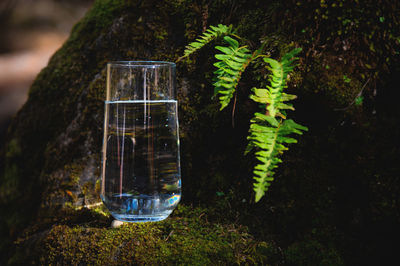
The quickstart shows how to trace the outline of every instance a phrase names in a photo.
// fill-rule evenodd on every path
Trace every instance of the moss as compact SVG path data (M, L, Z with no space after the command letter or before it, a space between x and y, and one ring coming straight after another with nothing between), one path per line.
M14 190L19 184L19 180L15 178L18 174L18 166L15 164L8 164L5 170L4 169L4 174L2 177L2 185L0 189L0 196L3 198L14 197L16 197L20 194Z
M10 141L9 142L7 148L6 154L6 158L11 159L15 156L16 156L20 155L21 151L21 149L17 139L15 138Z
M81 32L89 33L88 29L88 25L92 23L91 29L94 29L90 33L94 35L94 36L98 36L102 33L101 30L111 25L111 24L115 18L115 14L119 12L124 8L131 5L132 1L121 1L119 0L115 1L109 0L104 1L95 1L95 2L92 8L80 22L75 25L70 36L69 41L73 41L78 40L82 44L83 44L80 39L81 37Z
M302 65L301 73L308 73L303 76L302 81L306 81L306 86L303 87L302 93L307 93L321 96L323 98L329 99L329 104L332 109L345 110L350 111L355 110L349 107L356 107L356 105L352 105L357 96L365 87L362 86L366 83L354 73L352 73L352 68L342 63L338 63L336 56L325 54L323 59L319 58L314 60L313 65Z
M10 141L6 147L5 158L5 167L3 176L0 176L0 180L2 184L0 188L0 198L7 197L14 193L19 181L16 177L18 176L18 167L17 160L21 153L21 148L19 144L18 139L14 138Z
M25 249L34 241L38 241L36 247L25 258L22 252L18 252L19 258L15 257L10 260L9 264L15 264L25 262L45 264L98 264L116 265L137 264L183 264L188 265L243 264L254 264L271 262L269 255L276 253L276 247L265 242L255 240L248 232L245 227L236 225L209 221L208 209L196 208L180 205L171 217L161 222L153 223L124 224L123 226L114 229L101 226L102 222L96 227L92 226L100 216L89 210L75 211L75 214L68 213L67 220L60 220L52 225L50 230L41 235L40 240L36 238L44 228L33 228L17 241L20 251ZM86 216L82 221L76 218ZM107 217L99 219L107 222ZM76 224L79 220L80 224Z

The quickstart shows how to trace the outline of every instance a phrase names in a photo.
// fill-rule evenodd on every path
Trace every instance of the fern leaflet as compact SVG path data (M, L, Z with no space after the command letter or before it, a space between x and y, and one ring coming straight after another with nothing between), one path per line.
M254 185L255 197L255 201L258 202L264 195L273 180L274 170L281 161L278 157L288 148L283 144L295 143L298 141L288 135L293 133L302 135L302 131L306 131L307 128L296 123L292 119L278 121L276 118L259 113L255 113L255 117L251 119L250 134L248 137L251 146L259 148L255 153L255 157L259 162L254 168L253 172L255 181Z
M228 26L220 24L217 26L212 26L208 29L200 36L193 42L186 46L184 51L184 55L177 60L177 62L186 57L190 55L200 49L204 46L209 43L213 40L219 37L231 34L232 32L232 25Z
M248 50L246 46L239 47L238 41L228 36L224 36L224 41L229 45L228 47L222 46L216 46L215 48L223 54L216 54L215 57L218 61L214 65L217 69L214 73L214 84L215 89L214 91L215 95L219 94L219 100L221 105L220 110L224 109L230 102L231 98L232 98L242 74L242 73L251 61L254 55Z
M274 117L278 115L285 119L285 114L280 111L287 109L294 110L293 106L284 102L295 99L296 97L295 95L287 94L283 93L283 89L287 87L286 82L288 74L293 70L296 65L294 63L297 58L295 57L301 50L301 48L296 48L291 51L283 56L281 62L270 58L263 58L264 61L269 64L269 69L271 73L269 80L270 82L270 86L267 86L267 89L259 89L255 88L253 89L254 95L250 96L253 100L260 103L267 104L267 110L270 116Z
M307 131L307 128L296 123L291 119L286 120L286 109L294 110L293 106L286 102L297 98L294 95L283 93L283 89L286 88L286 82L288 74L295 68L295 55L301 51L301 49L295 49L283 56L281 62L268 58L264 58L264 61L269 64L269 68L271 72L269 79L270 83L266 89L261 89L253 88L253 93L250 98L259 103L266 105L266 114L259 113L255 113L255 117L251 121L248 138L249 142L246 153L256 146L255 156L259 163L255 166L253 171L255 183L254 182L255 200L257 203L264 195L273 180L274 170L281 161L278 157L288 148L283 144L297 143L296 139L290 136L292 134L302 134L303 131ZM276 117L280 117L278 121Z

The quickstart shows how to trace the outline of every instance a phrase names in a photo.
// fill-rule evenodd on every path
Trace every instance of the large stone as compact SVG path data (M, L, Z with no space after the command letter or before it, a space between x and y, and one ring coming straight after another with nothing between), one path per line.
M250 67L242 76L235 115L235 128L232 127L231 106L219 113L217 103L211 100L213 49L209 46L186 62L177 64L182 152L183 201L192 202L199 200L206 203L216 197L216 191L223 191L226 210L241 213L231 221L238 219L251 226L252 232L265 239L278 234L288 261L296 265L307 264L308 253L315 259L315 264L321 264L323 251L337 263L335 247L349 258L349 264L364 264L371 259L354 253L391 255L393 235L391 230L399 220L397 213L399 185L396 179L400 157L395 145L399 130L396 118L399 114L393 88L398 84L399 58L395 51L398 46L398 2L386 1L379 2L368 0L361 10L356 2L342 1L337 5L327 5L324 1L314 0L305 5L300 1L220 1L146 0L142 1L98 0L88 14L74 28L69 39L53 57L31 87L28 101L13 120L0 154L0 256L12 257L11 243L31 223L27 231L28 239L19 241L21 253L29 253L30 245L48 243L44 261L56 262L59 255L67 262L78 263L70 256L63 256L61 248L65 245L80 256L91 248L83 245L75 249L74 241L87 240L85 233L94 239L137 227L105 228L81 227L71 220L77 213L69 211L98 202L100 155L102 136L106 62L116 60L163 60L174 61L183 54L184 46L209 25L232 23L253 48L260 46L260 39L265 45L265 51L277 58L292 45L304 47L300 62L300 71L291 76L289 89L300 96L296 104L295 120L308 126L311 130L285 156L268 196L256 206L248 204L251 194L251 159L243 157L249 120L256 105L248 101L248 91L259 83L255 79L265 74ZM162 231L157 237L169 238L164 226L173 226L173 221L179 223L184 215L172 221L148 228ZM202 226L193 235L211 229L211 236L218 226L194 221ZM104 218L97 218L88 222L104 225ZM77 238L64 239L63 235L78 232ZM223 234L229 231L230 225L224 225ZM58 226L64 222L73 224L69 227ZM171 247L164 239L166 251ZM114 249L108 253L112 259ZM227 214L220 209L220 216Z
M105 91L105 66L108 61L123 60L153 60L174 61L181 56L185 45L211 21L227 20L230 10L224 10L224 1L216 2L206 6L189 1L120 1L100 0L73 29L70 37L59 51L54 54L47 67L42 70L31 87L28 101L17 114L8 130L6 142L1 151L0 195L1 231L6 238L17 235L25 225L60 208L81 206L99 202L100 155L102 140L103 114ZM230 111L225 112L219 117L217 103L210 100L213 91L210 80L205 78L205 74L211 70L211 56L195 57L190 65L179 64L177 71L181 133L184 199L195 199L202 195L214 194L217 186L228 187L224 171L240 177L240 165L247 129L247 118L236 123L237 129L232 135ZM225 162L227 158L235 164L231 166ZM220 178L211 178L217 173ZM218 19L216 14L223 16Z

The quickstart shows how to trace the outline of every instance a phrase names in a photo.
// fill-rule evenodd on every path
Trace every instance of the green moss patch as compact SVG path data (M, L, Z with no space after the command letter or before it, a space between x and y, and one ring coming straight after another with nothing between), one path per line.
M180 205L173 215L162 222L152 223L127 223L117 228L109 228L111 219L95 211L84 209L68 214L65 219L60 218L49 227L35 225L21 238L17 242L19 252L9 261L10 264L27 263L78 265L77 264L127 265L132 264L181 264L192 265L237 264L246 263L253 264L257 263L264 264L271 260L270 254L274 254L277 250L274 246L262 241L257 240L249 234L247 228L239 225L214 221L208 215L208 209L188 207ZM26 253L28 245L31 249L29 254Z

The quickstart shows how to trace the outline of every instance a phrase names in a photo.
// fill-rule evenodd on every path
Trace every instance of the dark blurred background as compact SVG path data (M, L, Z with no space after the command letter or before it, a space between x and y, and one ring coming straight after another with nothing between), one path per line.
M9 123L12 117L21 107L27 99L30 85L42 68L46 66L48 61L51 56L63 43L67 38L72 27L85 13L94 1L92 0L0 0L0 142L2 142Z

